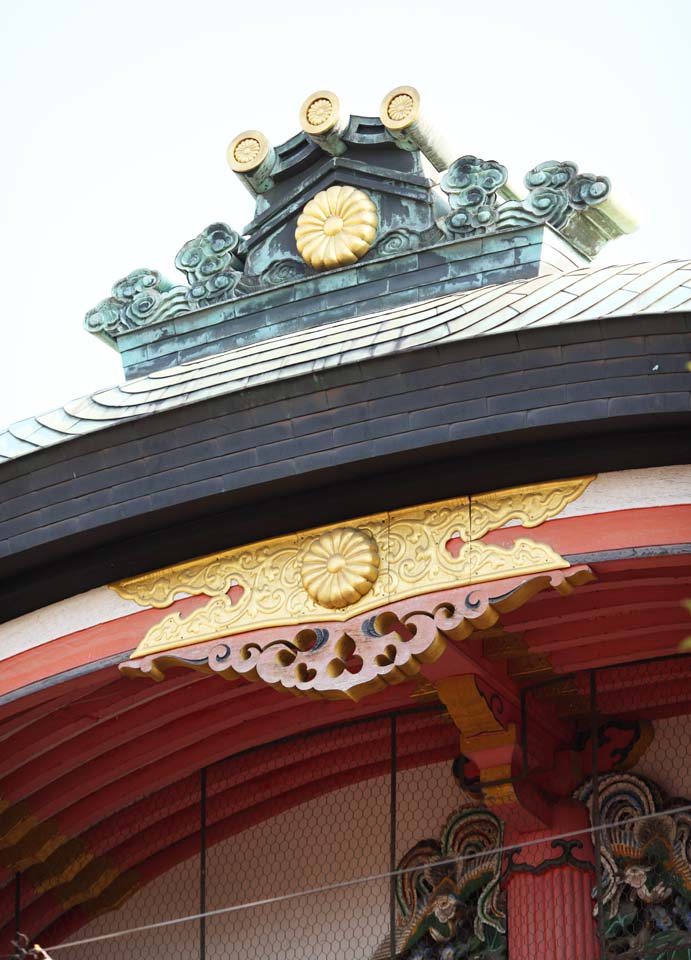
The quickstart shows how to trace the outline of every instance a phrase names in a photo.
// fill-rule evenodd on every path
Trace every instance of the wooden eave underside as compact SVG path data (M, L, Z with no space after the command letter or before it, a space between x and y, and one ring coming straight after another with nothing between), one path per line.
M22 921L31 935L48 944L58 942L88 920L199 850L198 769L282 737L414 705L415 680L360 701L308 701L265 686L182 671L157 684L120 677L113 665L98 669L100 654L112 655L118 622L99 652L99 628L79 633L79 648L91 650L92 672L27 690L27 696L8 700L0 708L0 798L5 808L0 817L2 884L0 904L5 936L12 932L14 870L22 869ZM682 601L691 595L691 551L678 544L641 551L652 555L590 563L598 579L563 597L547 591L503 618L502 631L476 635L458 648L452 643L434 670L451 676L472 668L497 684L516 703L522 686L591 666L607 666L600 710L618 717L633 709L651 718L691 711L688 661L651 659L674 655L691 629ZM211 770L208 841L212 843L337 787L386 773L388 743L385 725L372 725L372 736L380 741L363 755L338 745L338 737L309 736L299 746L300 755L277 746L243 756L241 779L230 783ZM575 731L586 692L583 678L576 678L542 701L543 721ZM423 752L412 749L400 762L407 767L454 757L459 749L456 729L432 714ZM37 654L57 657L75 647L75 637L64 637ZM626 691L616 665L647 658L649 665L626 675ZM518 641L496 654L505 635ZM180 795L179 807L169 802L174 783ZM70 865L81 857L84 866L72 877ZM121 626L146 616L146 611L123 619Z

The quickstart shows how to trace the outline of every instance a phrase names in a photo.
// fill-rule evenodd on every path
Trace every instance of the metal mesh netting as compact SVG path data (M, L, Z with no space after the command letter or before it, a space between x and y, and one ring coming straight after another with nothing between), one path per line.
M104 913L74 932L69 939L78 940L125 928L131 928L198 913L200 904L199 894L201 855L199 838L201 787L200 775L193 775L168 786L147 798L145 805L126 809L97 826L104 847L110 846L109 860L124 870L124 903L118 909ZM65 959L86 960L86 956L117 960L127 956L134 947L155 955L184 958L199 956L199 933L196 924L187 923L139 933L134 936L104 940L94 945L67 948L61 953ZM143 830L138 830L132 819L136 815L149 825ZM28 929L28 933L37 936L39 932ZM138 891L128 897L131 889Z
M390 754L389 721L378 720L296 739L270 755L258 751L251 759L261 767L268 766L266 790L271 792L270 818L235 837L231 845L224 843L209 847L207 866L207 902L209 909L276 897L389 869ZM268 956L294 958L314 954L339 956L339 943L352 942L355 956L368 956L386 930L388 905L385 882L378 894L356 886L331 893L285 901L243 912L212 917L207 921L207 956L214 959L244 957L250 944L256 944ZM242 780L245 757L209 771L210 783L217 777ZM321 795L322 776L329 775L335 791ZM223 793L217 802L219 818L225 814ZM215 819L213 803L209 803L210 821Z
M388 873L403 851L427 832L439 833L445 811L465 802L452 773L452 762L458 751L458 733L437 706L311 732L241 754L207 768L201 777L173 786L150 842L160 845L161 831L168 831L175 850L153 856L161 861L189 852L187 858L155 878L117 911L97 918L72 937L75 941L161 920L266 900L272 903L87 945L70 947L63 955L118 960L140 945L152 957L183 958L200 955L219 960L260 952L274 957L343 956L369 958L390 939L392 885L388 877L303 896L294 893ZM204 837L198 833L203 818Z
M93 828L93 844L111 830L110 857L141 886L116 912L101 915L71 935L77 940L209 911L208 917L82 945L64 945L54 957L119 960L139 948L152 958L216 960L259 954L301 960L305 957L425 960L533 960L691 960L691 800L691 657L678 657L556 678L524 688L522 709L523 747L528 761L504 793L496 783L492 810L481 807L476 784L458 785L459 732L438 705L309 732L231 757L148 798L158 816L132 841L128 810ZM560 789L559 815L531 830L512 821L511 797L533 778L543 791ZM570 758L555 781L544 778L554 758L545 745L545 729ZM124 838L112 848L112 836L120 829Z

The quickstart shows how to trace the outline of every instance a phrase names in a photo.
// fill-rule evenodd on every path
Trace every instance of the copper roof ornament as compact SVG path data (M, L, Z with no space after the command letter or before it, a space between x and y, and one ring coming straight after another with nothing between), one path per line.
M299 111L301 132L275 148L261 131L249 128L233 138L227 150L228 165L256 200L255 218L241 231L221 222L210 225L182 247L174 261L189 285L167 281L156 270L135 270L114 286L111 295L86 314L85 328L121 352L127 378L232 348L235 343L257 342L277 336L281 329L265 319L281 306L286 314L284 286L292 287L291 300L305 300L304 309L295 311L293 327L382 310L377 288L395 291L398 306L427 298L427 290L443 289L444 295L499 282L531 278L554 267L554 257L546 267L540 247L546 235L559 249L562 268L584 266L608 241L636 228L632 220L613 202L608 178L580 172L573 162L546 161L527 173L523 198L507 184L508 172L502 164L469 154L454 158L425 112L418 89L404 84L389 91L382 100L378 118L348 114L333 91L321 89L307 96ZM165 325L185 315L184 333ZM481 271L471 242L482 240ZM517 245L529 248L517 259L512 257Z

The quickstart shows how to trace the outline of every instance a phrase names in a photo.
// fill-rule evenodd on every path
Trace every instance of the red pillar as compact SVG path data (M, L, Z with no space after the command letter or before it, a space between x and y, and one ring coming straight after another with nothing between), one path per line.
M585 807L572 801L561 801L554 810L554 821L550 829L529 834L509 833L508 845L521 844L522 848L510 857L506 882L508 923L508 954L511 960L596 960L599 954L591 893L595 880L592 843L589 834L568 837L563 841L552 841L552 837L585 828L589 825Z

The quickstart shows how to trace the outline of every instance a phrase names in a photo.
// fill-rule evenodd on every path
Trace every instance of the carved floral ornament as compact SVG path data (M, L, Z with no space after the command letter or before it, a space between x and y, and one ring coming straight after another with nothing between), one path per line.
M408 120L413 114L415 110L415 101L410 93L402 92L394 96L388 103L386 109L386 113L390 121L399 122Z
M379 554L376 542L367 532L352 528L341 528L324 532L312 541L303 555L300 572L303 585L310 597L321 606L331 609L340 609L356 602L371 590L378 576Z
M322 678L324 689L343 671L356 636L368 644L367 664L351 685L370 689L382 670L401 680L417 669L434 645L428 636L419 650L422 634L406 638L403 651L389 620L361 616L419 595L462 588L474 593L486 583L491 597L494 582L530 578L545 572L555 589L571 589L582 575L548 545L519 535L507 547L482 541L485 534L514 520L531 528L555 516L585 491L593 476L424 505L360 519L343 526L323 528L242 547L112 584L119 595L146 607L168 608L180 595L207 596L209 602L184 616L179 609L169 612L150 628L131 659L147 658L149 674L157 676L156 658L184 647L199 649L200 645L277 627L310 626L289 643L291 664L303 642L311 650L322 649L332 680ZM239 641L212 669L257 677L255 660L262 648L247 656L240 652L246 647ZM260 656L265 681L285 685L282 676ZM334 634L328 625L348 622L347 630ZM376 646L374 639L391 633L391 639ZM565 578L554 580L557 571L565 571ZM481 604L474 622L482 621ZM293 677L288 686L305 681Z
M248 130L235 137L228 148L227 159L231 169L238 173L244 173L255 170L267 157L270 151L270 146L266 138L259 130Z
M297 249L307 264L318 270L323 270L354 263L369 250L375 238L378 224L377 208L365 192L350 186L333 186L320 192L306 204L298 219L295 234Z
M339 124L340 106L338 97L330 90L318 90L304 101L300 110L300 122L304 131L314 136L325 135Z

